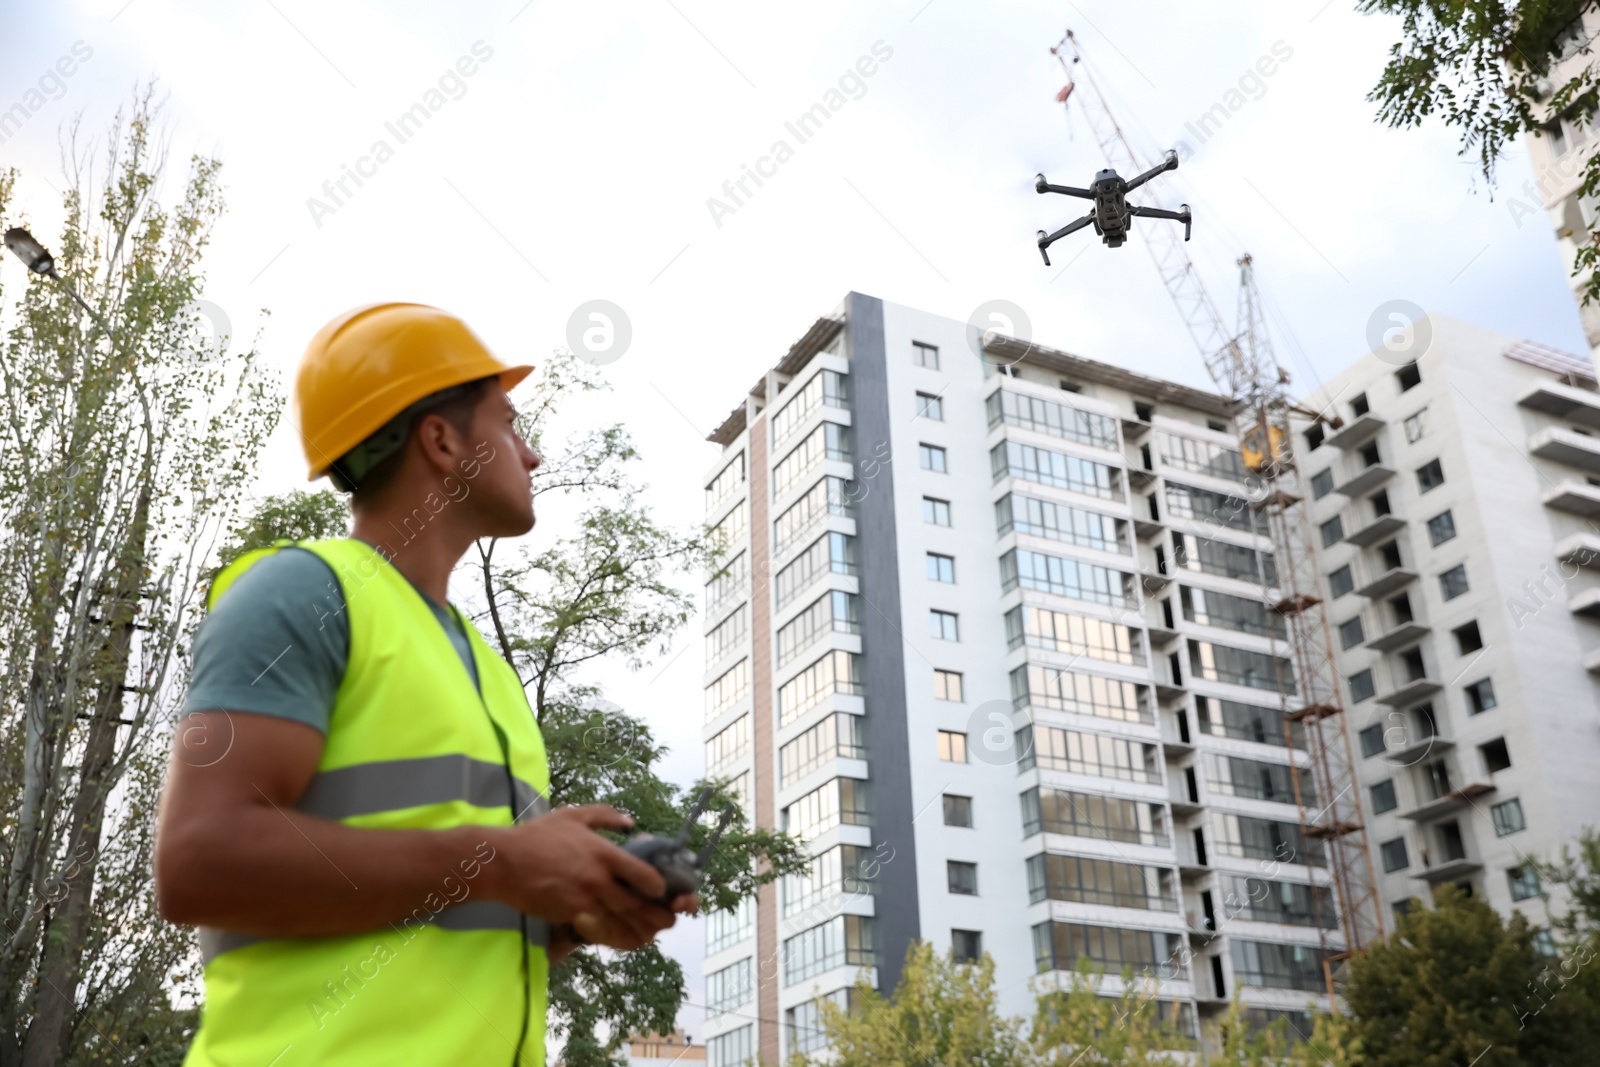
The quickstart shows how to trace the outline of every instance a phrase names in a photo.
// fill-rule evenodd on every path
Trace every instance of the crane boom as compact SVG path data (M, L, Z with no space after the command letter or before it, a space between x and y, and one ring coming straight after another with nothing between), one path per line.
M1234 401L1242 458L1256 480L1249 506L1264 519L1274 544L1276 584L1261 591L1266 605L1284 621L1283 636L1273 636L1274 662L1284 662L1277 645L1286 644L1294 677L1277 680L1292 761L1298 732L1312 772L1314 795L1302 795L1299 776L1292 776L1302 833L1325 844L1343 944L1334 944L1329 929L1318 919L1330 1005L1336 1010L1335 979L1339 965L1385 932L1376 876L1367 844L1351 743L1337 679L1326 611L1320 595L1313 533L1292 447L1291 416L1309 414L1294 401L1270 346L1250 256L1242 256L1237 328L1230 331L1198 275L1182 241L1171 227L1145 227L1142 239L1217 388ZM1082 71L1091 93L1079 94L1080 108L1109 166L1135 174L1147 168L1117 122L1104 93L1083 59L1070 29L1052 50L1068 75L1068 85L1056 98L1066 105L1075 93L1074 67ZM1160 192L1149 186L1145 196L1159 198Z

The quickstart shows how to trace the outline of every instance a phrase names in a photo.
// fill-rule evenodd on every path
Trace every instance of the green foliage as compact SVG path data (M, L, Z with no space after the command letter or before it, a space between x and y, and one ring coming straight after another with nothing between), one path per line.
M1369 1067L1448 1067L1459 1064L1498 1067L1537 1063L1559 1067L1592 1063L1600 1031L1592 944L1558 959L1541 955L1534 942L1535 932L1519 911L1506 920L1483 901L1446 886L1437 893L1435 909L1414 906L1400 921L1398 931L1351 962L1345 996L1351 1012L1350 1037L1361 1044L1360 1063Z
M829 1054L820 1060L797 1054L791 1061L792 1067L819 1067L822 1062L847 1067L1023 1067L1028 1062L1019 1020L1001 1018L995 1006L993 961L986 953L977 964L956 963L948 954L941 956L926 942L914 942L908 951L897 988L886 998L861 977L854 988L849 1012L830 999L821 1002L821 1022L828 1035Z
M229 538L218 550L218 567L224 567L246 551L270 545L279 540L303 541L342 537L349 531L350 513L346 498L332 490L326 489L316 492L297 490L264 498L253 511L231 530Z
M89 1064L176 1061L193 1026L193 1012L173 1008L196 997L199 978L193 931L170 926L157 918L151 881L155 801L183 679L183 650L199 614L199 593L213 544L233 524L283 397L253 348L229 350L194 309L205 283L200 264L224 207L217 160L196 156L174 197L160 196L165 160L151 88L144 88L93 149L80 143L75 123L64 132L63 224L57 235L38 235L53 252L62 281L32 275L3 294L6 329L0 351L0 587L8 609L0 618L0 908L7 936L0 940L0 1062ZM9 174L0 175L0 211L11 224L26 223Z
M1192 1042L1179 1035L1171 1019L1163 1019L1161 1006L1156 997L1153 983L1142 985L1136 982L1130 969L1123 974L1121 997L1102 996L1098 991L1106 977L1082 959L1077 970L1068 977L1064 988L1038 992L1030 1039L1038 1062L1045 1067L1094 1067L1113 1064L1125 1067L1151 1067L1172 1062L1165 1050L1192 1047Z
M1562 890L1563 908L1552 908L1552 924L1568 944L1600 938L1600 836L1593 828L1586 828L1580 835L1576 857L1569 846L1563 846L1560 861L1534 864L1547 897L1551 889Z
M578 677L620 663L638 670L654 655L665 655L695 607L677 580L685 573L700 576L712 558L700 531L680 533L661 526L641 503L628 469L638 456L622 426L586 428L570 439L554 440L552 427L564 405L605 386L594 367L561 354L546 362L519 394L519 426L544 460L535 477L536 507L556 492L584 502L571 531L538 552L497 542L480 543L477 561L484 608L477 616L521 677L544 736L549 761L551 805L609 803L633 816L640 831L677 834L700 785L684 792L660 777L655 768L664 752L645 723L600 698L600 689ZM602 1067L623 1062L619 1046L630 1033L671 1031L685 994L681 966L652 947L624 956L592 948L571 953L550 975L550 1030L568 1067ZM751 827L740 814L708 862L702 909L729 909L775 878L807 867L802 843L772 830ZM738 804L727 783L718 782L710 811ZM703 846L708 829L703 823L692 829L691 843Z
M1582 41L1581 15L1594 5L1588 0L1372 0L1358 0L1358 11L1400 16L1404 37L1391 47L1389 60L1368 99L1378 104L1379 117L1393 128L1418 126L1431 115L1459 131L1461 156L1475 153L1480 171L1492 186L1498 161L1508 145L1524 134L1543 136L1541 127L1560 115L1587 125L1600 102L1600 85L1591 66L1593 49ZM1571 233L1577 247L1573 276L1600 266L1600 234ZM1590 199L1600 194L1600 153L1586 160L1579 194ZM1586 305L1600 297L1600 270L1586 282L1582 300ZM1566 183L1540 175L1540 193Z

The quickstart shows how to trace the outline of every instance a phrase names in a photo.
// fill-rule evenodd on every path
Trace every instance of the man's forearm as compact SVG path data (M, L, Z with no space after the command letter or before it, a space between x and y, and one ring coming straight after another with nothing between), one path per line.
M164 843L158 854L158 883L162 886L163 910L176 921L262 936L285 937L333 936L368 930L422 911L425 915L468 900L499 899L505 879L495 865L500 828L467 826L438 830L352 828L271 804L242 811L227 829Z

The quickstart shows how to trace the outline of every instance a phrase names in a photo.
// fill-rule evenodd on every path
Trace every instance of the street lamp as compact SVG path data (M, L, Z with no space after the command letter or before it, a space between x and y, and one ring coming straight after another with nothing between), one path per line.
M25 228L15 227L6 231L4 238L5 245L24 262L30 271L60 280L51 255Z
M26 266L29 271L51 278L61 285L83 310L89 314L104 331L115 345L117 338L107 322L94 310L58 272L52 255L27 229L13 226L4 233L4 243Z

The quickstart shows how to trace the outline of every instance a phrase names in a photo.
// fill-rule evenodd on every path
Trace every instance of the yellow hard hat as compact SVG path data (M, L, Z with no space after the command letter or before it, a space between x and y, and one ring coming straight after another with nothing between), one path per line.
M532 365L508 365L496 358L462 320L432 306L407 303L380 303L345 312L324 326L307 346L297 373L291 409L308 465L308 481L328 473L328 467L418 401L443 389L495 375L508 391L533 371Z

